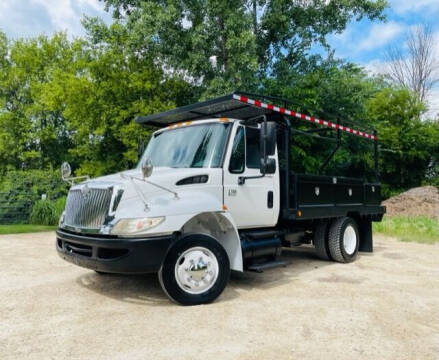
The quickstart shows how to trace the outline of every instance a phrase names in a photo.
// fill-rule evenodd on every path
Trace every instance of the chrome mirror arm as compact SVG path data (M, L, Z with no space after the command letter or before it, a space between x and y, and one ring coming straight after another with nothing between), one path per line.
M67 182L70 183L71 186L75 185L75 180L82 180L82 179L86 180L90 180L90 177L87 175L83 175L85 176L70 177L66 178L62 177L62 180Z

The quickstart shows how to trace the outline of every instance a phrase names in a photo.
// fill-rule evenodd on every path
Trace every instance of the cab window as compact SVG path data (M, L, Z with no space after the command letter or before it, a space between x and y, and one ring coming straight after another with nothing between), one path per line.
M245 133L244 129L241 125L237 130L234 140L232 148L232 152L229 165L229 171L232 173L240 173L244 172L245 166Z
M260 130L256 128L250 127L246 127L246 142L247 146L246 159L247 168L255 169L259 169L261 164L260 143Z

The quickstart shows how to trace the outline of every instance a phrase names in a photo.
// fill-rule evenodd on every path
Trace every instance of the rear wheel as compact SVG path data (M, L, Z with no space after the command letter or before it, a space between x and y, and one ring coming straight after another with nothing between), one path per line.
M344 217L335 220L331 225L329 232L328 244L330 253L333 260L343 263L346 263L354 261L357 255L359 246L359 236L358 227L354 219L348 217Z
M331 257L328 244L328 237L330 222L326 220L321 220L317 225L314 231L313 237L313 241L316 252L319 257L324 260L331 260Z
M223 247L214 239L208 236L195 234L182 239L175 244L168 254L158 274L161 285L163 289L170 299L182 305L193 305L209 303L216 299L223 291L228 281L230 274L230 268L228 256Z

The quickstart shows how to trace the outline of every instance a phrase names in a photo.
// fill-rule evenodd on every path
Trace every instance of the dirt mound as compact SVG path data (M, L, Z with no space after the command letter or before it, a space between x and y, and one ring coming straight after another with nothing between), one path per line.
M391 216L425 216L439 220L439 190L433 186L425 186L411 189L396 196L390 198L382 203L387 207L387 214Z

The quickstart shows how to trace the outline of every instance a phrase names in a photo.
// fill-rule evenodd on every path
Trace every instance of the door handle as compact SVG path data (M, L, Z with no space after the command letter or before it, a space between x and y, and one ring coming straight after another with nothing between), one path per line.
M273 191L268 191L267 198L267 207L271 209L272 207L273 209Z

